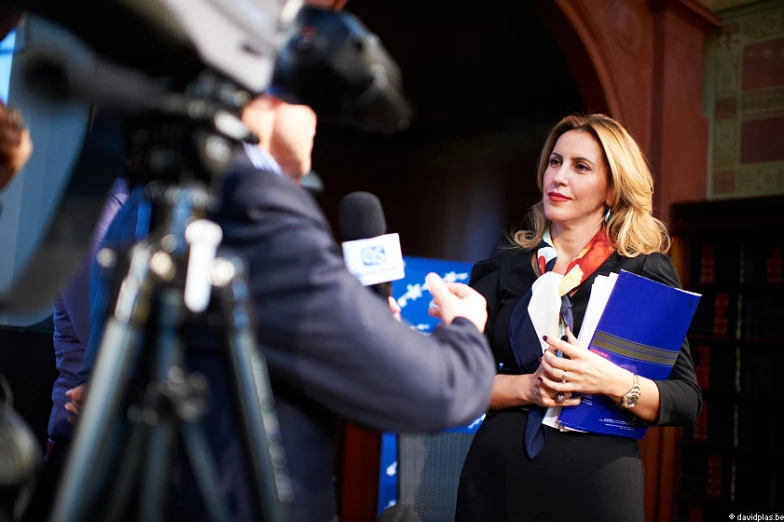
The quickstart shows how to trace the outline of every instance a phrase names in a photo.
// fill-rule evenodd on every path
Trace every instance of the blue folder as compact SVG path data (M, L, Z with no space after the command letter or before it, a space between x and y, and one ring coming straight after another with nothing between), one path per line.
M677 358L701 296L657 282L623 270L619 274L590 344L589 349L628 370L653 380L667 379ZM558 419L563 427L595 433L638 439L644 438L647 428L646 424L631 412L620 408L607 396L583 394L582 402L577 406L563 408Z

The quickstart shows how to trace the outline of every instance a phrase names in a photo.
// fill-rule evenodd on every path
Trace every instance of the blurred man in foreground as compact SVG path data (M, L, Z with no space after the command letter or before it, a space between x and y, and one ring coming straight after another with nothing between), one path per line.
M434 431L470 422L486 411L495 375L494 360L482 334L487 316L485 300L466 285L445 283L433 273L427 280L443 324L429 338L394 319L386 302L367 290L347 271L328 224L311 196L296 183L310 168L310 157L316 125L316 115L306 106L289 104L274 95L256 97L246 108L242 118L261 139L259 147L247 146L223 182L222 207L213 217L223 229L224 244L247 260L259 346L267 359L283 441L295 496L292 519L296 521L329 521L336 515L333 475L335 417L341 417L373 429L400 432ZM212 407L206 420L213 446L218 453L225 495L242 497L244 487L243 464L235 431L226 430L229 407ZM216 344L202 338L189 344L190 368L208 375L214 393L211 404L223 406L229 401ZM135 240L136 218L140 200L137 191L119 213L107 235L105 246L124 249ZM190 491L178 509L190 516L206 516L197 496ZM95 314L92 335L100 335L102 314ZM82 387L71 393L75 400L83 398ZM251 517L241 509L236 514L241 520ZM79 401L70 405L72 413L79 413ZM85 361L93 361L95 354L87 353ZM85 375L89 375L90 363L86 362ZM236 506L246 502L237 497Z

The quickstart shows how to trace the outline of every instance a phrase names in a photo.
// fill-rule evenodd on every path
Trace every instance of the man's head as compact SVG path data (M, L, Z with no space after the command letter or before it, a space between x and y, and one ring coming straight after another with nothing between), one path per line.
M316 129L317 118L313 110L308 106L288 103L273 95L265 94L254 99L244 108L242 117L244 122L260 139L259 146L273 157L285 173L297 182L311 170L311 156Z

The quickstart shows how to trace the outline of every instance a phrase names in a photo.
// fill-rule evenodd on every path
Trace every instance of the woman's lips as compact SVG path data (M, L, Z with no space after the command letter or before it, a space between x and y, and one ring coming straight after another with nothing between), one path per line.
M569 200L570 198L567 197L555 192L551 192L547 194L549 198L552 202L564 202Z

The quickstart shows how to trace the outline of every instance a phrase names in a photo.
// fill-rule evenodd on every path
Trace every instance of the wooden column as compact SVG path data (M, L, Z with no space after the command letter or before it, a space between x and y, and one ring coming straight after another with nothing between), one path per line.
M661 219L669 221L671 205L676 202L705 200L707 196L709 136L708 122L702 113L704 44L706 33L719 26L720 18L693 0L650 0L654 31L650 147L648 155L654 171L656 191L654 201L655 214ZM646 487L656 481L656 521L669 522L672 516L674 471L677 466L676 440L680 430L675 427L658 430L658 466L651 481L646 480ZM678 247L672 253L678 263Z
M655 207L660 218L668 220L670 205L677 202L706 200L707 193L708 153L709 125L702 113L704 42L707 32L719 26L720 18L693 0L650 0L654 23L654 46L650 160L653 166L656 178Z
M368 430L349 423L344 424L342 436L342 445L338 473L339 517L341 522L366 522L376 520L380 471L381 445L381 432Z

